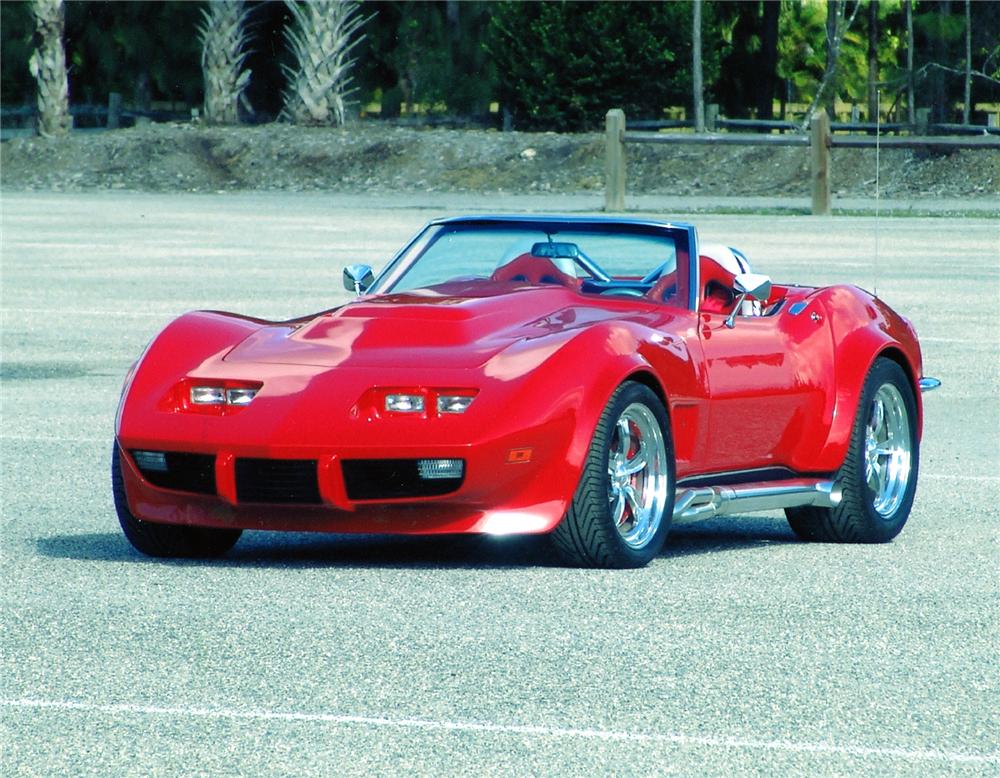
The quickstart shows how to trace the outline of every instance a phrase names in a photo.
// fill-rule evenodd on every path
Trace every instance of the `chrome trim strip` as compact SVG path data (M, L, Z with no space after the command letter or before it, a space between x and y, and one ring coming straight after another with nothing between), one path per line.
M715 516L794 507L811 506L830 508L838 505L842 497L841 487L831 480L801 478L781 481L751 483L732 486L716 486L679 490L675 498L674 519L695 520Z
M942 384L941 380L931 377L923 377L918 381L919 388L921 393L929 392L939 388Z
M719 471L707 474L683 477L677 481L678 490L710 486L728 486L752 483L783 481L800 478L798 474L786 467L778 466L726 471Z

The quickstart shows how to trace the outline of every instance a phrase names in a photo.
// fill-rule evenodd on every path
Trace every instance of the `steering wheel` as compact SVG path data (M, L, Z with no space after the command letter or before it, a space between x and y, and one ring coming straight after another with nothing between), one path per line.
M627 287L621 287L617 288L609 288L599 292L603 296L616 296L642 298L646 296L646 292L639 289Z

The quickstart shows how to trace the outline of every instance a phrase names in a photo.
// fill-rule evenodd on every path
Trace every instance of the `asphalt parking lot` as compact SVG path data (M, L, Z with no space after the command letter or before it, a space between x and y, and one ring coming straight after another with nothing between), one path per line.
M1000 773L1000 552L1000 219L905 219L715 216L697 217L703 238L738 246L774 280L821 284L846 281L870 288L915 322L923 341L926 372L945 383L927 398L922 470L912 519L896 542L876 547L798 543L778 513L677 527L660 559L639 571L587 571L554 567L537 540L356 538L248 533L222 561L158 562L134 554L116 526L108 475L113 419L122 377L149 338L174 315L201 306L283 318L343 301L341 267L358 260L378 266L422 223L440 212L366 199L301 195L4 194L2 200L2 465L0 770L4 775L383 774L979 775Z

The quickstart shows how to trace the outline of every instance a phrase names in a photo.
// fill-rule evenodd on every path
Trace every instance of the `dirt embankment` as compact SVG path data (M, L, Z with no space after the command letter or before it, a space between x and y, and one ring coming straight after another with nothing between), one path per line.
M7 190L71 190L120 189L146 191L272 190L358 192L584 192L603 189L604 140L601 134L509 133L478 130L416 129L364 124L336 130L299 128L283 124L230 128L204 128L189 124L161 124L107 132L75 132L61 139L17 138L0 144L0 184ZM808 194L808 150L803 148L668 146L632 145L628 147L628 190L635 193L721 196L804 196ZM1000 192L1000 151L963 150L945 154L883 149L879 178L883 197L914 198L997 196ZM840 196L865 196L875 193L875 151L835 148L832 160L833 190Z

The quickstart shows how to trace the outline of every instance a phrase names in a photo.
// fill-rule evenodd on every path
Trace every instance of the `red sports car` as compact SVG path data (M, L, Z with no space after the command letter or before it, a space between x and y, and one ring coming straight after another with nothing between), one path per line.
M772 283L733 248L700 246L693 225L618 218L476 216L431 221L375 276L367 265L346 268L344 283L359 296L349 304L292 321L271 322L220 312L192 312L177 319L156 337L127 375L117 418L111 484L124 534L139 551L156 556L209 556L225 553L246 529L364 533L550 533L555 551L571 565L641 567L660 552L672 520L782 508L798 536L819 541L884 542L898 534L910 513L918 477L922 392L940 383L924 376L913 325L869 293L848 285L818 288Z

